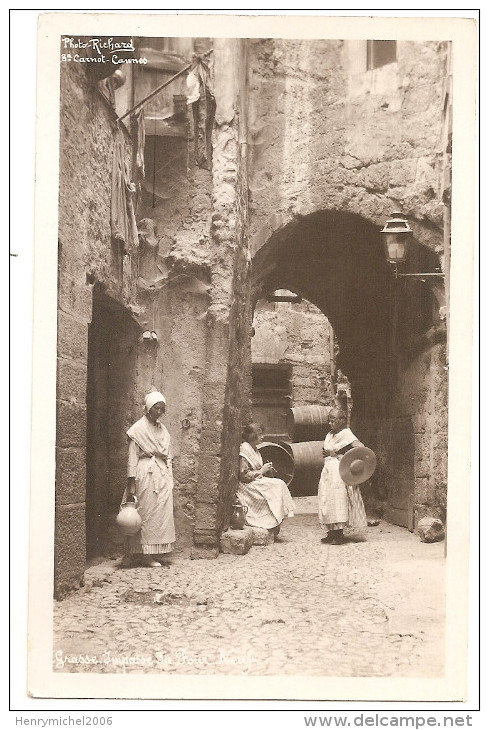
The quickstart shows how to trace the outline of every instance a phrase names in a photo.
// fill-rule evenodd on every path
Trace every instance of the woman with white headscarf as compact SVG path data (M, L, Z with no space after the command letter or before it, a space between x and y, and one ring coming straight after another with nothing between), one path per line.
M166 401L162 393L154 391L148 394L145 399L145 414L126 431L129 438L128 481L123 499L123 503L134 495L137 501L137 507L142 521L141 530L137 535L127 538L125 546L126 562L139 557L143 564L152 567L161 567L161 563L156 560L158 556L172 551L175 538L173 511L173 482L169 432L159 420L166 410Z

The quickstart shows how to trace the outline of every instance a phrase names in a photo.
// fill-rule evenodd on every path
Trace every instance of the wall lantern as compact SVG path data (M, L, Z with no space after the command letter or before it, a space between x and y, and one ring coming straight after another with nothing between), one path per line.
M412 277L417 277L422 278L431 276L442 277L445 275L441 272L417 273L408 273L404 274L398 273L398 265L405 263L412 238L413 232L410 227L406 216L399 212L395 212L387 221L381 231L381 234L383 239L385 256L388 263L394 266L395 276Z
M381 232L383 239L386 259L388 263L397 265L405 262L407 255L409 246L413 233L406 218L402 213L396 212L387 221Z

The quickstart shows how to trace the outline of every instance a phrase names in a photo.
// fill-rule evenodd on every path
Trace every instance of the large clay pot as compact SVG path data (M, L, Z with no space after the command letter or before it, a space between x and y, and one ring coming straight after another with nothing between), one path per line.
M126 502L122 507L118 514L116 521L117 526L122 534L126 536L133 536L137 534L141 528L141 518L136 507L136 503L132 502Z

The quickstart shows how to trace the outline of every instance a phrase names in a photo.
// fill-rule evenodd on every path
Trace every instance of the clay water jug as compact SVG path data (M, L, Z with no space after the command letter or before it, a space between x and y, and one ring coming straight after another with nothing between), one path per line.
M230 528L237 530L242 530L245 524L246 516L248 509L247 507L238 502L233 504L233 510L230 521Z
M117 516L116 521L117 526L122 534L126 536L132 536L137 534L141 527L141 518L137 510L136 503L134 502L125 502L122 506Z

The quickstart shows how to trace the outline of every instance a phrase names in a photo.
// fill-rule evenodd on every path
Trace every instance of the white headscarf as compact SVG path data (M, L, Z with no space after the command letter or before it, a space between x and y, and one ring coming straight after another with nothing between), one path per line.
M166 399L159 391L155 391L150 393L145 397L144 402L145 408L148 413L152 407L157 403L162 402L166 405Z

